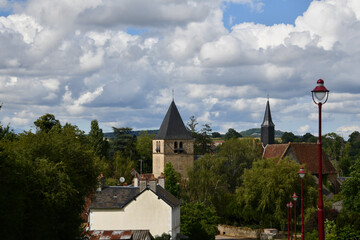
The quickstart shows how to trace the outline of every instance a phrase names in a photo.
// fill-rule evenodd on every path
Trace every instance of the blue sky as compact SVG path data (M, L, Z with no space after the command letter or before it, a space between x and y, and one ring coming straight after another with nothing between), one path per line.
M304 0L204 0L200 1L186 0L120 0L90 0L73 2L69 0L56 1L44 0L23 1L11 10L16 1L0 0L0 76L0 102L4 102L0 114L0 121L16 129L30 130L34 128L33 122L42 115L50 112L63 123L68 122L87 132L93 119L97 119L105 132L111 131L112 127L131 127L137 130L159 128L172 98L172 89L175 89L175 101L185 123L193 114L201 124L210 123L214 131L225 132L230 128L240 131L261 126L269 92L271 110L276 129L302 135L308 132L317 135L317 107L312 103L310 91L315 87L317 79L322 78L330 92L329 100L323 108L323 132L335 132L345 137L353 131L360 130L360 84L359 80L360 46L356 39L360 39L360 1L354 0L335 1L331 0L314 1Z
M262 24L269 26L282 23L287 24L294 24L296 18L304 13L309 6L312 1L310 0L269 0L264 2L259 9L253 7L249 4L243 4L231 2L224 2L224 12L223 21L225 26L230 30L233 25L245 22L252 22Z

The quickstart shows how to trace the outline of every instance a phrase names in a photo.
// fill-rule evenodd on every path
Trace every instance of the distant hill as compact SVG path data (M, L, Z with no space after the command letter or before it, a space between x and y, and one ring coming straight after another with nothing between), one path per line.
M260 138L261 136L261 128L254 128L244 131L240 132L240 134L244 137L248 136L256 138ZM275 130L275 138L281 138L284 132L283 132L279 130Z
M244 137L248 136L256 138L260 138L261 136L261 128L253 128L245 131L241 131L240 134ZM136 135L137 137L143 132L147 132L150 134L157 134L158 130L141 130L137 131L131 131L130 135ZM284 132L283 132L279 130L275 130L275 138L281 138ZM104 137L109 138L113 138L114 136L113 132L107 132L109 133L104 133Z
M159 130L139 130L137 131L132 131L131 130L130 135L136 135L137 137L141 134L139 133L146 132L149 134L154 134L156 135L158 131ZM114 138L114 133L112 132L107 132L109 133L104 133L104 137L107 138L112 139L110 138Z

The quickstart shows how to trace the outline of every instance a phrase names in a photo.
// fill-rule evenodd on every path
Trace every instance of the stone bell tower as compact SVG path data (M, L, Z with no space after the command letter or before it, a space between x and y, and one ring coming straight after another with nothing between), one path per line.
M159 177L162 172L163 174L165 165L167 162L171 162L175 170L180 173L183 178L187 178L187 169L193 166L194 158L194 140L190 135L184 124L177 108L173 99L159 130L153 141L153 173L155 177Z

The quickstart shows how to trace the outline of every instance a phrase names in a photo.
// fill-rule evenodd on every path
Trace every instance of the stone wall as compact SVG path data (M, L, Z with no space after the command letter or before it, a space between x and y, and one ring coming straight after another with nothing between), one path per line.
M218 225L218 230L220 233L220 235L224 235L233 237L237 237L250 238L259 239L260 235L262 231L258 229L259 230L254 230L249 228L243 227L237 227L225 225Z

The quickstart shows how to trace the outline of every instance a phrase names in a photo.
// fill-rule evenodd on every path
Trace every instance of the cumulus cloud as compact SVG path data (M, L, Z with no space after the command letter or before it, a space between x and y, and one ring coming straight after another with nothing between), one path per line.
M360 5L358 0L335 0L313 1L305 12L297 18L294 25L280 24L270 26L246 22L235 25L229 30L223 26L223 2L219 0L194 1L136 0L115 1L111 0L52 1L48 0L31 0L15 6L11 15L0 17L0 85L0 99L8 108L2 112L4 119L11 122L14 127L27 127L40 115L50 112L59 118L79 125L84 129L89 128L91 119L98 119L107 132L111 129L111 124L129 126L140 129L159 127L172 98L172 89L175 89L175 100L185 122L192 115L198 116L199 121L211 123L214 131L226 131L230 127L240 130L261 125L268 93L276 129L301 132L314 129L313 124L317 118L317 108L311 101L310 91L314 88L317 78L323 78L331 96L324 109L325 131L334 131L342 126L352 126L360 111L359 93L360 57ZM232 2L248 5L254 11L262 12L265 1L249 0L232 0ZM22 115L16 114L30 109L34 115ZM145 30L139 34L129 32L131 28ZM6 3L0 0L0 7Z

